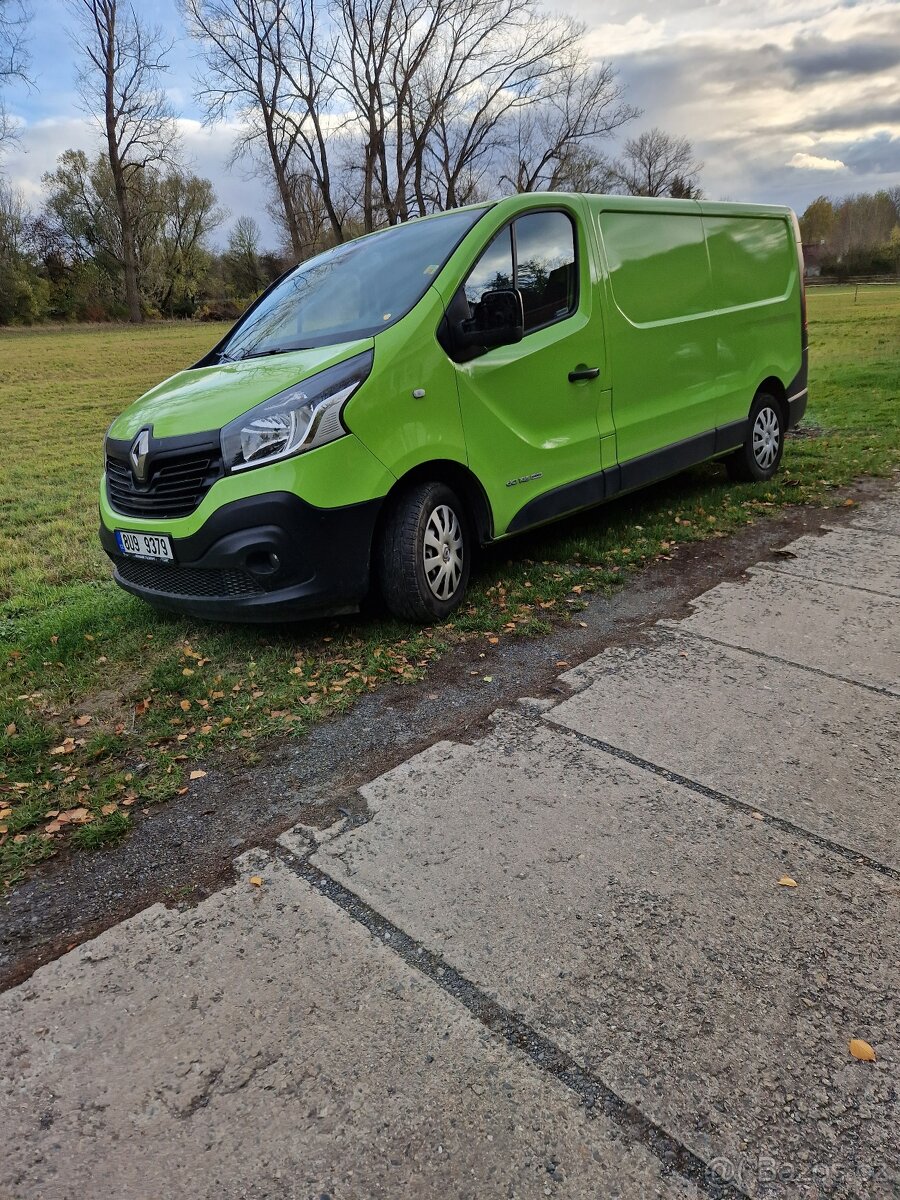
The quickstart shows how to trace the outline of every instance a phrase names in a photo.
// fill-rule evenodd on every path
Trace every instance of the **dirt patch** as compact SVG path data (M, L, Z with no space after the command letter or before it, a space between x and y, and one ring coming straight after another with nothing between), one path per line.
M577 621L556 624L548 635L537 638L505 638L495 647L485 637L463 643L438 661L419 683L384 688L362 698L351 712L318 726L300 741L283 739L270 743L252 767L224 755L205 764L208 774L185 796L135 815L135 828L121 846L95 854L59 855L4 898L0 910L0 989L8 988L75 945L157 901L183 905L196 903L232 877L234 857L249 846L271 847L278 835L298 822L322 828L344 815L361 820L366 812L358 787L439 739L468 740L480 732L492 711L523 696L556 697L567 692L558 674L611 646L639 644L657 620L684 615L689 601L721 581L740 577L754 563L778 559L778 547L802 534L823 532L823 526L844 523L859 512L856 507L783 509L770 520L756 522L730 537L680 545L672 560L657 562L631 577L617 593L592 597ZM865 481L841 494L862 503L883 493L885 482Z

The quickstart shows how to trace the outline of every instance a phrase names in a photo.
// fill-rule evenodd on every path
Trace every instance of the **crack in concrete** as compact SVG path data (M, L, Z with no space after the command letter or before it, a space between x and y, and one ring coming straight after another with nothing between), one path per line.
M864 587L858 584L845 583L840 581L827 579L818 576L807 574L785 567L776 564L760 563L754 569L765 570L778 576L785 576L828 586L840 587L897 601L898 597L896 593L887 592L879 589Z
M281 846L274 851L276 859L343 911L410 966L428 978L469 1011L494 1036L530 1059L541 1072L556 1079L579 1098L589 1116L600 1113L615 1124L627 1139L640 1143L661 1162L664 1175L676 1174L712 1200L750 1200L749 1193L717 1176L713 1166L578 1062L575 1058L527 1023L525 1019L493 999L436 953L430 950L304 857L299 857Z
M828 852L850 861L855 865L863 865L894 881L900 881L900 871L871 857L864 852L842 844L768 811L754 803L738 799L614 745L553 720L552 712L541 714L541 719L557 730L582 743L709 799L746 814L762 813L762 824L768 824L792 835L809 841Z
M747 646L729 642L686 628L680 622L664 621L659 623L661 628L682 633L690 637L732 650L737 650L764 660L774 662L796 668L840 683L847 684L896 700L900 699L900 694L889 688L838 675L823 669L771 654Z

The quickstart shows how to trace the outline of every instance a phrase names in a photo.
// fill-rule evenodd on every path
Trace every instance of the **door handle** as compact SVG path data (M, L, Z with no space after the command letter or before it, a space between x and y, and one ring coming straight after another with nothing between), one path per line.
M586 380L592 380L598 378L600 374L600 367L591 368L585 367L574 369L568 373L568 378L569 382L573 383Z

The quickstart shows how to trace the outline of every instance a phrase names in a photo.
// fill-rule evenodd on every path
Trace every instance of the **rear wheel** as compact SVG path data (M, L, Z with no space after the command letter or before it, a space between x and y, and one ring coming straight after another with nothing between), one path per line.
M443 483L430 482L416 485L399 497L385 523L379 549L379 577L382 593L390 612L403 619L425 622L443 619L457 607L464 597L470 572L470 540L466 513L456 494Z
M725 460L730 477L740 481L764 481L770 479L779 467L784 447L784 418L781 403L771 394L759 393L755 399L748 418L748 434L745 443Z

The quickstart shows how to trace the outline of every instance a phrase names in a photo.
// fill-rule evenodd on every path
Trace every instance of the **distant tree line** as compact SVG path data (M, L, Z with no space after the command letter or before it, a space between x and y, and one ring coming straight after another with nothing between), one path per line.
M815 257L823 275L843 277L900 273L900 186L869 194L859 194L837 199L821 196L811 203L800 218L801 233L809 262Z
M46 198L39 212L31 212L23 197L0 180L0 323L61 319L143 319L148 316L233 315L290 264L363 232L504 193L549 189L699 197L699 165L689 142L654 128L628 140L615 161L603 149L613 134L638 116L609 62L591 62L584 51L584 26L568 17L548 15L537 0L180 0L184 21L204 63L196 94L211 121L230 119L241 130L232 155L251 162L271 184L269 212L278 234L279 250L263 252L258 224L245 216L233 223L226 252L214 253L211 237L226 221L210 181L194 175L182 157L176 120L162 84L172 46L139 6L119 0L67 0L82 106L97 131L100 152L66 151L43 180ZM26 7L21 0L0 0L0 78L27 77ZM0 116L0 142L15 132Z

